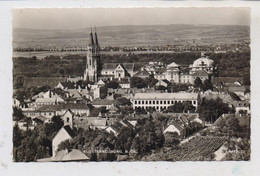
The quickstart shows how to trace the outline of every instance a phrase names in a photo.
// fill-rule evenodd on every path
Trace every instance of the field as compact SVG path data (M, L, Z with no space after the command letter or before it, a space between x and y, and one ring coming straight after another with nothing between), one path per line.
M118 26L106 26L97 28L98 35L101 47L110 46L153 46L179 45L196 44L200 45L223 44L242 43L250 40L250 26L220 25L176 25L158 25L154 26L146 25ZM90 29L88 28L69 30L53 30L31 29L13 28L13 47L16 48L78 48L85 48L88 43L89 39L88 40Z
M160 150L160 151L144 157L143 160L148 161L163 161L161 160L170 161L198 161L209 160L213 160L215 156L213 155L215 151L217 151L224 143L227 139L225 137L207 136L205 137L201 136L197 136L199 137L192 138L190 141L183 144L179 146L172 148L164 148Z

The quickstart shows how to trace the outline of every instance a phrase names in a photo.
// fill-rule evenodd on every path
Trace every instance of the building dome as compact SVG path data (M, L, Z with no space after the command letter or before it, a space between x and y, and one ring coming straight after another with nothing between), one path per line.
M192 67L212 67L213 65L214 60L213 62L213 60L206 57L202 57L194 61Z

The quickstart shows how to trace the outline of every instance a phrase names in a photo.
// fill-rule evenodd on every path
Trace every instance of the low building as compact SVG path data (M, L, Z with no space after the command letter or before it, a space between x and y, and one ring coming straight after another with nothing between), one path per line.
M72 129L71 130L70 126L63 126L58 132L55 136L52 141L52 156L55 157L56 157L59 144L67 140L71 140L76 136Z
M178 102L182 102L189 101L193 106L197 108L198 104L198 93L179 92L177 93L158 93L154 92L156 93L136 93L133 98L133 109L138 108L142 108L146 109L149 108L153 108L159 111L162 109L166 109L170 106L173 105Z
M242 97L245 95L246 89L244 86L232 86L228 88L228 89L229 92L233 92L239 96L243 96Z
M169 133L173 133L176 132L180 137L184 137L186 134L185 126L184 128L181 123L177 121L174 120L170 122L167 126L163 132L163 134Z

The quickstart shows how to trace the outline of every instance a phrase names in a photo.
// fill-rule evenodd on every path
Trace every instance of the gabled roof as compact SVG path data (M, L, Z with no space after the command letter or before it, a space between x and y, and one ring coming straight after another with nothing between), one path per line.
M235 86L233 87L229 87L228 91L233 92L245 92L246 90L247 89L243 86Z
M97 100L93 101L93 103L91 104L96 105L111 105L116 103L116 101L114 100L110 100L104 99L106 100Z
M68 81L66 82L62 82L60 83L64 88L73 89L75 88L75 83L71 82L72 81Z
M208 76L208 73L206 71L202 70L198 70L196 71L191 75L194 76Z
M229 84L233 83L238 82L242 84L243 82L243 77L213 77L211 82L212 82L213 85L228 84Z
M140 76L138 77L147 76L149 77L150 76L149 72L146 71L146 69L144 69L140 71L135 74L135 76Z
M35 111L41 112L45 112L44 111L46 112L55 111L60 111L62 106L63 105L44 105L42 106Z
M90 105L89 104L79 103L69 103L65 104L62 104L61 109L72 109L70 110L75 109L90 109Z
M175 120L172 120L168 126L168 128L171 124L172 125L180 131L184 130L184 128L181 124L181 123Z
M71 136L71 138L75 137L76 135L73 131L69 125L64 126L61 128L64 128L67 133Z
M102 69L107 70L114 70L116 69L118 65L120 65L129 72L133 70L134 68L134 63L104 63L102 67Z
M72 149L69 153L68 150L62 150L58 152L54 159L54 161L78 161L89 160L89 156L88 158L84 153L77 149Z

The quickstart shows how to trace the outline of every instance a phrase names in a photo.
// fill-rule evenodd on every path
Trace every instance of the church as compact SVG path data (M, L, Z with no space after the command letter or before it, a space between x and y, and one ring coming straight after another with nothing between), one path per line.
M99 44L96 29L93 34L92 29L91 28L89 43L87 47L86 66L86 68L84 74L84 80L86 80L96 82L101 79L104 80L115 80L113 79L120 80L126 78L132 77L134 74L134 63L103 63L103 65L100 61L100 46Z

